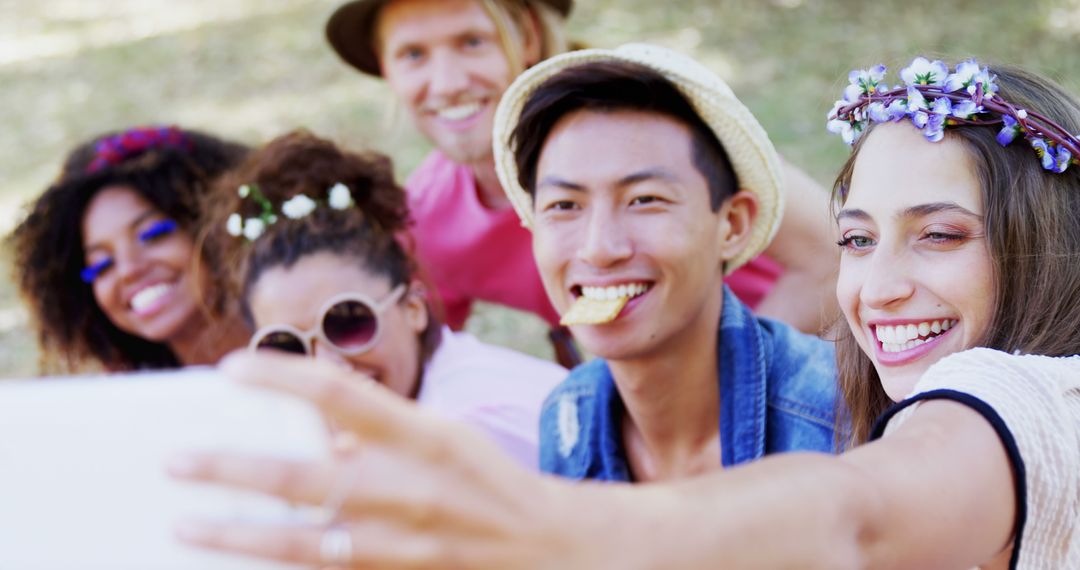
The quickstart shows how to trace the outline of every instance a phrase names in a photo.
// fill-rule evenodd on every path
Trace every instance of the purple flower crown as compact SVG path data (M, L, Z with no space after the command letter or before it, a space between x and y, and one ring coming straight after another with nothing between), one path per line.
M945 126L962 125L1002 125L996 140L1003 146L1010 144L1021 134L1034 149L1045 170L1062 173L1073 163L1080 163L1080 140L1055 122L1033 111L1020 108L997 96L996 76L972 59L960 63L952 74L943 62L918 57L899 74L905 84L890 88L883 82L887 67L879 65L867 70L854 70L848 76L849 84L828 115L827 130L841 136L847 145L854 145L871 122L895 122L908 118L932 142L941 141Z
M176 126L161 126L159 127L136 127L112 136L102 138L95 143L95 155L85 171L89 174L96 172L108 166L113 166L121 163L127 159L153 148L171 147L190 151L191 142L185 133Z

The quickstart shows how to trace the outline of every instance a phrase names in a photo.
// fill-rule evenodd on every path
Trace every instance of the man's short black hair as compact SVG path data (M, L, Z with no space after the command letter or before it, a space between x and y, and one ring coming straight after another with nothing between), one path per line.
M545 81L527 99L511 138L520 185L533 197L536 192L536 171L540 154L548 136L557 123L568 114L581 110L604 112L625 111L651 112L673 118L688 127L691 133L692 162L708 183L712 211L717 211L724 200L735 193L738 186L731 163L720 141L676 86L656 71L641 65L623 62L594 62L566 69Z

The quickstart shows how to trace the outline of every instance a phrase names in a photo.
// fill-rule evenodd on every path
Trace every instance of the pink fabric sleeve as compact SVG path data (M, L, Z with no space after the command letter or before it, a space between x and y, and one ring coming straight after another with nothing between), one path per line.
M724 281L738 298L749 307L754 310L774 287L776 282L783 273L783 267L777 262L763 254L756 257L726 277Z

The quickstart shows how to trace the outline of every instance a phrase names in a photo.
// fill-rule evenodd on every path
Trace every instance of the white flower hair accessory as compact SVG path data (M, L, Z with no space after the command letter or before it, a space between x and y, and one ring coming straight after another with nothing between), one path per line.
M264 233L267 225L261 218L249 218L244 222L243 229L243 236L250 241L254 241Z
M329 189L328 198L328 205L332 208L338 210L343 210L355 205L351 193L347 186L339 182Z
M229 216L226 225L227 233L235 237L242 235L243 231L243 220L239 213L234 213Z
M317 205L315 201L303 194L298 194L282 204L281 209L282 213L287 217L291 219L299 219L305 217L316 209Z
M226 220L226 230L229 235L236 237L243 237L250 241L255 241L272 225L278 221L272 204L255 184L243 184L237 190L238 196L243 200L250 198L258 205L260 211L257 216L245 218L238 212L231 214ZM310 214L322 203L304 194L298 194L281 204L281 214L292 220L302 219ZM328 191L327 205L334 210L345 210L355 205L350 189L343 183L337 182Z

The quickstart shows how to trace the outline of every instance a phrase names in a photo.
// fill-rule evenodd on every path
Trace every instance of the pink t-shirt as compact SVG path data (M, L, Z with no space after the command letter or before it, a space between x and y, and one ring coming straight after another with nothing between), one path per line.
M406 183L410 211L415 224L412 229L416 242L418 259L439 291L444 306L446 321L451 328L459 331L468 317L473 299L501 304L538 315L556 326L559 319L543 288L532 253L530 232L522 226L513 208L497 210L487 208L480 201L475 178L470 167L456 163L434 150L412 174ZM753 309L771 289L782 272L781 266L765 256L759 256L729 276L725 281L742 301Z
M425 367L417 400L420 405L450 419L459 420L478 428L489 436L509 455L525 466L536 470L538 463L539 416L542 404L548 393L567 376L567 371L556 364L501 347L483 343L466 333L455 333L444 327L441 343Z

